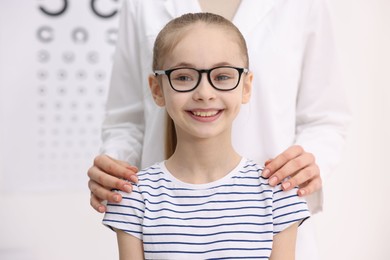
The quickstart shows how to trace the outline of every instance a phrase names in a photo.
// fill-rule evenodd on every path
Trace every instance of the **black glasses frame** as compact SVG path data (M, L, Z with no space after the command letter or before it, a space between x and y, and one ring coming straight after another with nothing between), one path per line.
M178 92L188 92L192 91L198 87L202 79L202 75L203 73L207 73L207 77L208 81L213 88L220 91L230 91L236 89L239 84L241 79L241 75L244 73L248 74L249 70L250 69L237 67L229 66L219 66L209 69L199 69L184 67L177 68L166 70L155 70L154 72L155 76L162 75L167 75L170 85L172 89ZM221 89L217 87L212 83L211 76L211 72L216 69L220 69L218 68L230 68L235 69L238 71L239 75L237 83L234 87L227 89ZM198 72L199 76L198 80L194 87L190 89L186 90L178 90L174 88L171 81L171 76L170 78L171 73L180 69L190 69Z

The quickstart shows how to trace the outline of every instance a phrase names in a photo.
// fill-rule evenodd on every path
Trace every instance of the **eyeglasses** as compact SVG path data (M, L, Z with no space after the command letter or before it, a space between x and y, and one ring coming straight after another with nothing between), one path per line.
M246 68L242 68L227 66L221 66L210 69L204 69L200 70L193 68L178 68L167 70L158 70L154 71L155 76L162 75L167 75L169 80L170 85L175 91L180 92L189 92L193 90L198 86L201 81L203 73L207 73L207 77L209 82L212 87L218 90L223 91L229 91L235 89L238 85L240 81L242 73L247 73L250 71Z

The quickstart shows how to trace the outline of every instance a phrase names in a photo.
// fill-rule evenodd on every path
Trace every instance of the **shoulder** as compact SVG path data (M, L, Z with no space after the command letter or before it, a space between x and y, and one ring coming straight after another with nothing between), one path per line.
M242 173L253 174L255 174L261 176L261 174L263 170L264 167L250 159L244 158L243 157L243 161L242 166L239 171Z
M163 176L164 172L162 166L161 166L163 162L158 162L160 163L156 163L141 170L137 173L137 177L138 177L140 181L146 180L148 178L154 179L159 178L162 174Z
M243 158L241 165L237 171L238 177L243 178L257 182L267 186L268 185L268 178L264 178L262 175L262 172L264 168L265 167L250 159L244 158Z
M164 162L160 162L148 167L147 167L143 169L137 173L138 181L138 183L136 184L140 191L145 190L155 190L168 186L172 182L167 175L165 171L165 167L163 166Z

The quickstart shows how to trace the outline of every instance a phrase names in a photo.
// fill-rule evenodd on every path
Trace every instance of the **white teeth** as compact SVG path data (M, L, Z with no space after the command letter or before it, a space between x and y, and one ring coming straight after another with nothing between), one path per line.
M206 117L210 117L215 115L219 112L217 111L192 111L192 112L195 116Z

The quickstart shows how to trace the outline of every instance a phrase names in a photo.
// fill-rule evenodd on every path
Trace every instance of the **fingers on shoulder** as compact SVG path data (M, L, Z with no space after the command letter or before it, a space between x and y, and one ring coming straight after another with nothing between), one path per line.
M304 149L299 145L293 145L287 149L270 161L271 160L267 161L267 167L271 172L275 172L288 163L297 158L303 153L304 153ZM297 163L302 163L298 161Z
M300 185L300 187L298 191L298 195L301 196L306 196L318 191L322 188L322 180L320 176L318 176L311 180Z
M100 213L104 213L106 211L106 207L98 197L97 197L93 194L91 194L90 200L90 204L96 211Z
M312 181L318 177L320 177L320 173L319 169L317 165L312 165L308 167L306 167L304 168L299 171L289 180L293 187L294 186L303 185Z

